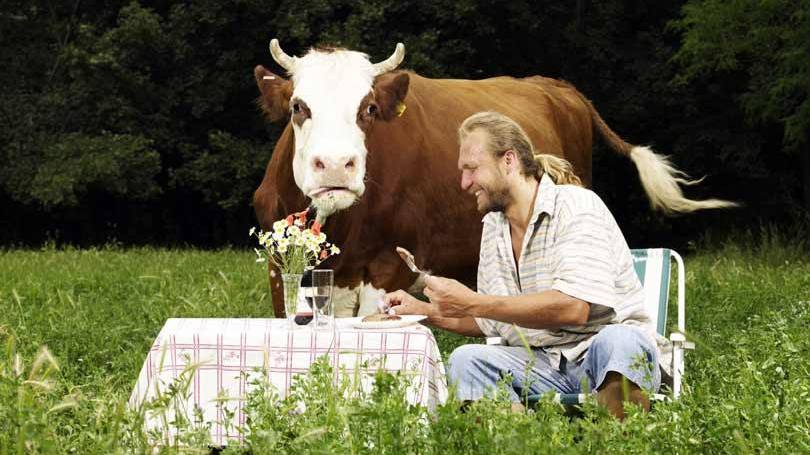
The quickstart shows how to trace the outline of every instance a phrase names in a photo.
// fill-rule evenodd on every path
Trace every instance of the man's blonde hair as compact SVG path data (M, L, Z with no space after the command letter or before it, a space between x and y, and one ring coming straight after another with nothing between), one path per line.
M460 143L475 130L482 130L488 134L488 149L496 158L500 158L509 150L515 151L521 164L522 174L540 179L543 173L548 174L555 183L582 186L580 178L574 173L572 165L566 160L550 154L536 153L528 136L518 123L510 118L498 112L484 111L472 115L463 121L458 131Z

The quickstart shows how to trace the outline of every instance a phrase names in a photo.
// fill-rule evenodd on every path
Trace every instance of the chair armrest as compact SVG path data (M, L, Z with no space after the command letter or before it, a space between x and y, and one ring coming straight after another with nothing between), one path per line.
M693 342L686 341L685 335L679 332L672 332L669 338L672 343L679 346L684 349L694 350L695 346Z

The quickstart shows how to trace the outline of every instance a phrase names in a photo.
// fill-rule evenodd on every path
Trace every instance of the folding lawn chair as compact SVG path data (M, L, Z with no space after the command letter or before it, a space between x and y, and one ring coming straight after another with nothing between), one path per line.
M631 250L634 261L635 270L643 286L645 297L645 305L652 318L656 323L657 332L661 335L669 338L672 344L673 355L671 396L655 393L652 400L659 400L678 399L682 389L682 377L684 370L684 349L694 349L694 344L685 340L685 276L684 265L681 257L675 250L660 248ZM667 334L667 316L672 258L677 264L677 330ZM583 403L587 394L558 394L556 400L565 405L574 405ZM529 403L535 403L540 400L541 395L530 395L528 399ZM500 338L496 337L487 338L487 344L500 344Z

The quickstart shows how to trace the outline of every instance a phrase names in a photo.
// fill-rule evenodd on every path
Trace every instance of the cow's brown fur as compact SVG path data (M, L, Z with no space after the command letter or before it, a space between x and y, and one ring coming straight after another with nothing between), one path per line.
M477 212L474 198L460 190L460 172L456 167L459 146L457 128L468 115L484 110L495 110L510 116L524 128L538 151L567 158L586 186L591 184L591 154L593 122L590 104L575 88L565 82L537 76L523 79L500 77L476 81L426 78L412 72L397 71L378 77L373 93L364 102L377 102L381 118L360 125L367 134L366 192L356 205L329 217L324 229L330 240L342 248L342 253L323 265L335 269L335 285L352 288L362 281L387 290L410 287L416 277L405 266L395 252L395 246L402 246L413 252L420 266L439 275L474 281L478 259L482 215ZM294 136L289 123L278 141L262 182L254 195L254 205L259 224L268 230L274 220L307 207L308 201L294 182L292 169ZM279 118L278 112L288 102L290 90L283 82L262 80L265 69L257 66L256 75L262 94L260 103L271 120ZM278 277L271 273L271 284L276 315L283 315L282 292ZM406 112L400 117L395 116L398 99L405 94Z
M292 82L280 77L261 66L257 66L254 71L254 76L261 93L261 95L257 102L271 122L277 121L285 117L289 116L289 103L293 90L293 86Z

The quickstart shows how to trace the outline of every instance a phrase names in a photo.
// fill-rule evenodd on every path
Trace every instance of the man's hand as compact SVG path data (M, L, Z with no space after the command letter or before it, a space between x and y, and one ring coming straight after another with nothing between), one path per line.
M436 304L439 314L443 317L459 318L475 316L474 312L478 298L478 294L456 280L433 276L428 276L425 281L427 286L424 291L425 296L429 298L431 303Z
M383 297L383 302L398 315L406 315L411 314L426 315L430 317L435 315L435 306L419 300L402 290L398 290L387 294Z
M427 320L423 322L442 329L467 336L475 336L479 337L484 335L478 325L473 318L469 317L453 318L455 317L444 317L439 311L436 305L418 300L403 290L399 290L394 292L386 294L383 298L383 303L391 306L394 312L399 315L406 315L415 314L428 316ZM472 291L453 281L455 283L473 294ZM447 281L451 280L440 279Z

